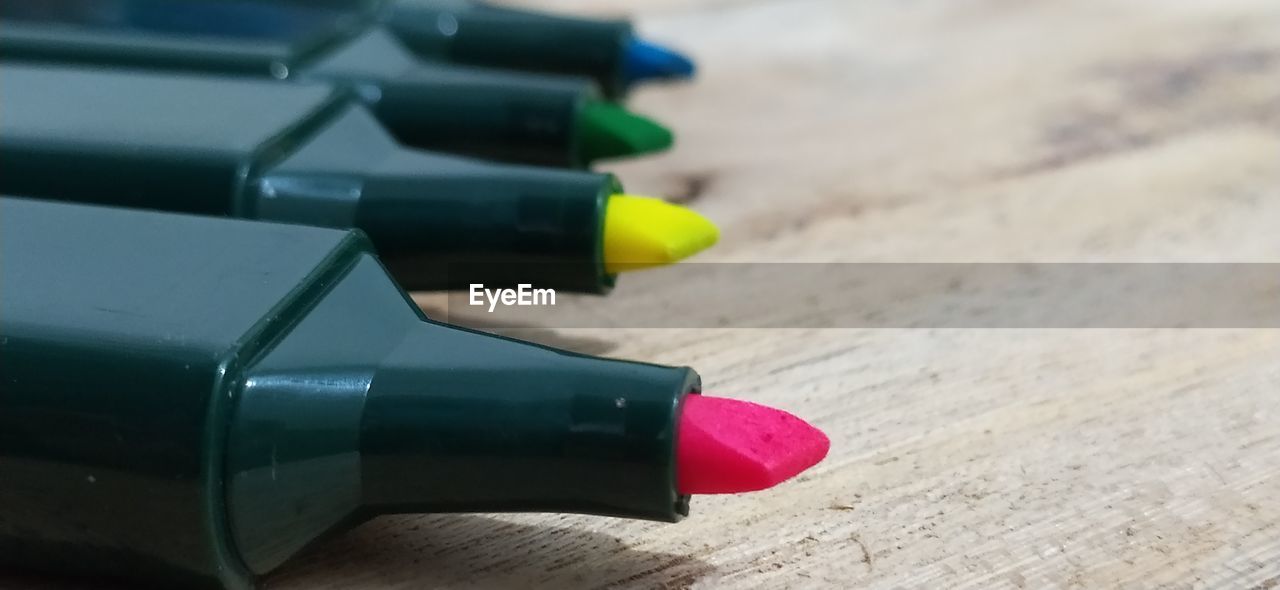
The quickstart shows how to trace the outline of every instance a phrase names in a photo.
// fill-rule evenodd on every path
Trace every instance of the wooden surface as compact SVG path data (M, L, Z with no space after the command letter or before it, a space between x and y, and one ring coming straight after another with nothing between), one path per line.
M574 516L466 516L383 518L318 548L273 578L273 588L486 588L1031 587L1270 587L1280 585L1280 331L1270 330L555 330L541 339L591 352L697 367L709 391L777 405L813 420L833 436L831 457L801 480L755 495L695 498L692 517L674 526ZM703 69L694 85L644 90L632 104L675 125L679 148L663 157L613 167L633 191L671 194L722 223L724 241L707 259L742 261L1280 261L1280 4L1272 0L1089 1L713 0L566 0L542 5L604 13L631 12L649 35L690 48Z
M1280 330L590 330L541 330L535 338L589 352L698 367L709 391L777 405L814 421L833 437L830 458L797 481L755 495L695 498L692 516L677 526L558 515L394 517L375 520L309 551L269 580L273 589L562 588L654 588L1215 587L1270 588L1280 585ZM1280 261L1280 4L1272 0L947 1L941 0L563 0L542 5L601 13L630 12L653 38L678 42L698 57L702 76L694 85L643 90L632 105L674 124L680 146L667 156L612 167L634 191L671 194L721 223L724 240L708 261Z

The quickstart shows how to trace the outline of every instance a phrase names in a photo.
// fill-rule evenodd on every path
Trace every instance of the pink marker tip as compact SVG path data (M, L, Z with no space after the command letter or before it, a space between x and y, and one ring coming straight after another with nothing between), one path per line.
M826 456L830 446L829 438L815 427L787 412L745 401L701 395L689 395L684 399L677 438L677 489L682 494L713 494L746 492L770 488L816 464Z

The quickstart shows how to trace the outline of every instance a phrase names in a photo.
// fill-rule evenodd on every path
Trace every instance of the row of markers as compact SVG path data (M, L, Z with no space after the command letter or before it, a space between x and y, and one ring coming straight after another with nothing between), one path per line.
M676 263L716 243L718 228L689 208L626 193L616 176L589 170L594 162L661 151L673 143L669 130L619 104L637 83L691 78L694 65L680 54L637 37L628 21L580 19L459 0L8 0L0 4L0 428L0 565L180 588L250 588L294 554L328 532L386 513L524 511L571 512L675 522L688 514L691 495L763 490L821 461L829 446L826 435L789 413L743 401L701 395L701 378L691 369L592 357L453 327L426 319L404 292L516 286L605 294L623 272Z
M573 18L454 0L399 0L375 3L353 0L17 0L0 4L0 48L7 80L0 92L5 109L3 157L14 164L0 179L0 193L363 229L410 291L522 282L566 291L606 292L619 272L672 263L710 246L718 239L715 226L687 208L625 194L617 177L587 171L592 162L660 151L672 145L668 129L619 105L627 90L644 81L683 79L693 75L693 64L680 54L636 37L629 21ZM238 183L228 159L251 161L256 182ZM80 171L74 183L65 178L67 168Z

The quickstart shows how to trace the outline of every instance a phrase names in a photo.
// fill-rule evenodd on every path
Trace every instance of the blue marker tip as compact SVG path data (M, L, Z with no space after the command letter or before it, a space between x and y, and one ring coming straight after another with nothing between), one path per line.
M690 59L671 49L632 37L625 49L623 63L623 81L626 86L648 80L664 80L689 78L694 75L695 67Z

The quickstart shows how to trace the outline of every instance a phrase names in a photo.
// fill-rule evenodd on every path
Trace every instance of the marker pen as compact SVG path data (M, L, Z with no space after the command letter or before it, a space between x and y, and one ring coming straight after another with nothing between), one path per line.
M690 495L751 491L775 485L821 460L830 445L823 434L791 414L746 402L698 395L700 379L694 370L586 356L430 322L391 280L358 232L9 198L0 199L0 498L0 566L148 582L172 588L246 588L322 535L385 513L523 511L573 512L673 522L688 514Z
M318 81L352 86L358 95L401 142L413 146L510 161L579 167L597 160L663 150L671 145L670 131L599 97L590 80L478 68L419 59L379 23L371 11L337 10L287 2L228 0L14 0L0 3L0 53L5 59L229 74L295 81Z
M694 75L694 65L688 58L671 49L639 38L628 20L594 20L498 6L491 3L468 0L382 0L380 18L410 49L425 57L439 57L458 63L589 76L611 97L623 96L635 84L645 81L687 79ZM361 0L326 0L325 5L355 5Z
M519 285L603 294L611 288L619 271L672 263L711 245L718 238L715 227L691 210L658 200L626 196L614 176L588 172L494 163L407 149L395 142L363 107L329 85L280 84L250 79L6 64L0 65L0 191L45 198L359 229L368 234L385 262L408 289L467 289L471 283Z

